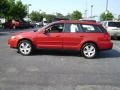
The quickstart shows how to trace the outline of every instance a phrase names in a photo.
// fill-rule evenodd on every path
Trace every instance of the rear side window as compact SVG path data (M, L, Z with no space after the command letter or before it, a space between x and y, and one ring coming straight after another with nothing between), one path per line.
M101 25L100 26L96 26L104 33L107 33L107 30Z
M99 26L95 25L86 25L82 24L81 26L84 32L103 32Z
M78 32L82 32L82 30L79 25L80 24L65 24L65 31L63 32L72 32L70 33Z
M120 27L120 22L110 22L109 21L108 26L113 27Z

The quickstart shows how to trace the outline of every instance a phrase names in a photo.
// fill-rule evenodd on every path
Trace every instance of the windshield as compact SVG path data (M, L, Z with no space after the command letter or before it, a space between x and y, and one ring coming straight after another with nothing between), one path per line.
M113 27L120 27L120 22L110 22L109 21L108 26Z

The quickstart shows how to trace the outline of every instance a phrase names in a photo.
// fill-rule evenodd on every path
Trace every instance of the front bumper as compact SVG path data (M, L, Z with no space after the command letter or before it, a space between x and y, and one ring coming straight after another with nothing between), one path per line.
M8 39L8 46L11 48L17 48L17 40L15 39L10 39L12 38Z

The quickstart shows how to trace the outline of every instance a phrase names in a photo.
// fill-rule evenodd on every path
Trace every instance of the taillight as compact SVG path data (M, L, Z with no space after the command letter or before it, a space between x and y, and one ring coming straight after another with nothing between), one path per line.
M107 33L105 33L104 38L105 40L110 41L111 40L111 36Z

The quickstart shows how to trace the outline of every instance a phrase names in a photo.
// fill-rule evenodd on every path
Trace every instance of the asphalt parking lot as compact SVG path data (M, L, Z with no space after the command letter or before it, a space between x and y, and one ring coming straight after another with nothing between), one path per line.
M86 59L80 56L78 52L58 51L49 51L45 50L39 51L35 54L31 56L22 56L17 53L16 50L10 49L7 45L7 41L11 34L12 34L16 31L3 31L5 32L0 31L0 90L120 90L120 40L113 40L114 46L112 50L108 51L101 52L96 59Z

